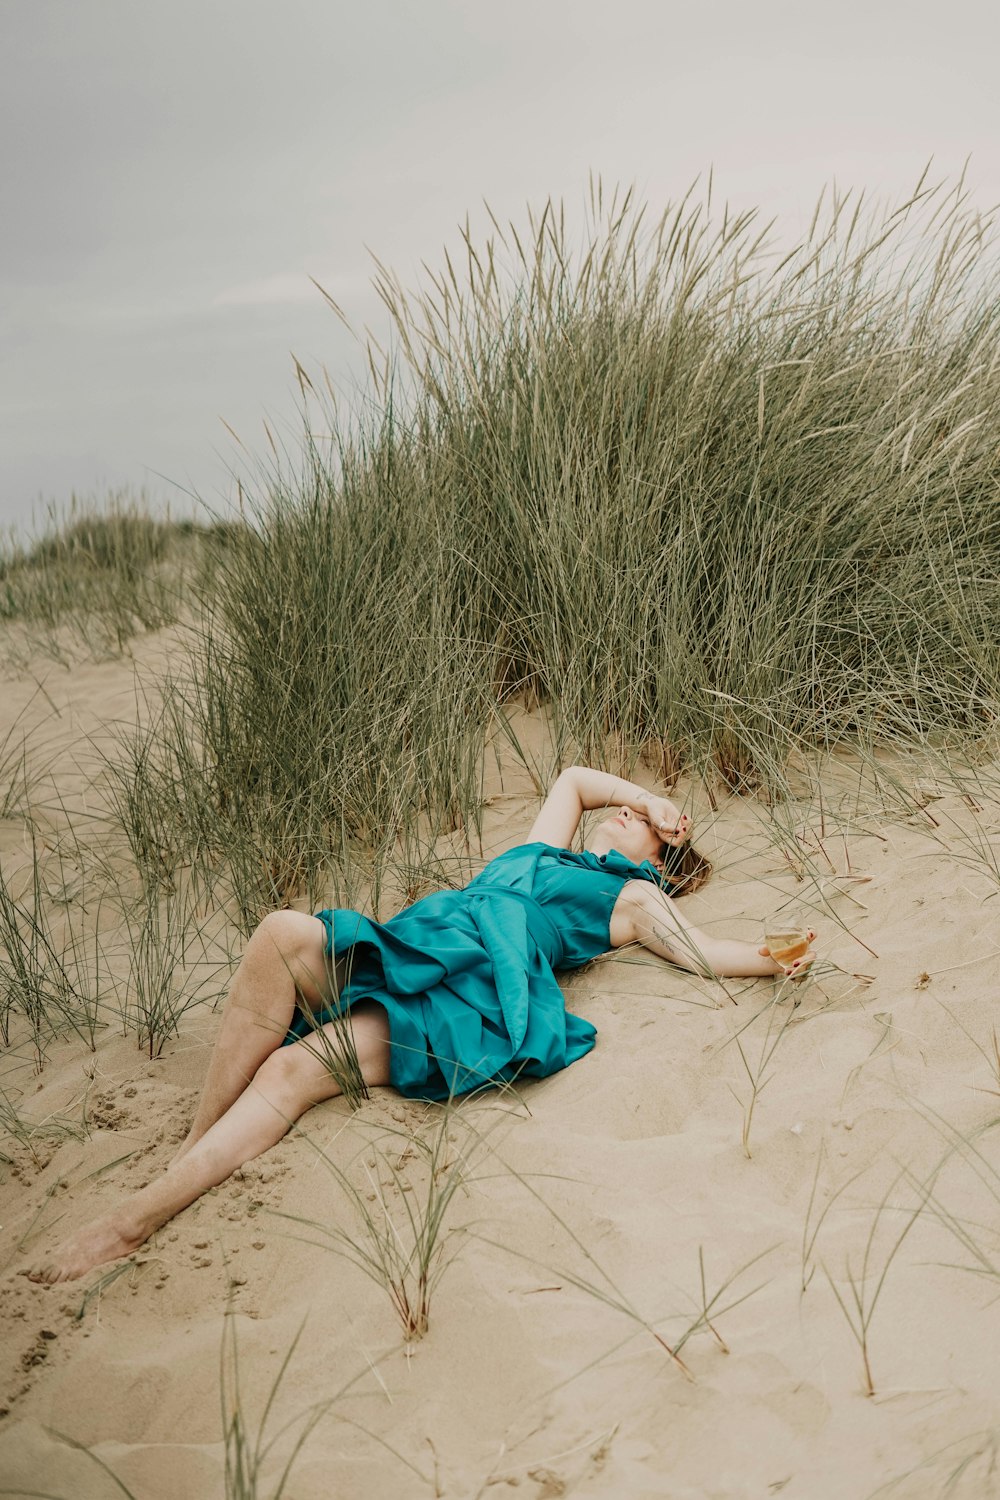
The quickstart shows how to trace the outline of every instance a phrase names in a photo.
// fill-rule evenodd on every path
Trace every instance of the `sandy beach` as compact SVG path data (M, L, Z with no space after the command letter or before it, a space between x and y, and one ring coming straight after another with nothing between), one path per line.
M751 940L790 894L812 906L822 963L795 989L765 980L709 983L634 949L600 960L564 982L568 1007L597 1024L597 1049L561 1075L455 1108L435 1171L462 1170L439 1235L444 1261L424 1338L406 1343L387 1293L334 1248L324 1225L365 1233L340 1176L407 1233L404 1197L423 1202L428 1159L406 1139L433 1140L439 1112L381 1089L354 1114L341 1099L313 1109L284 1142L167 1225L131 1260L48 1290L19 1274L46 1240L66 1234L162 1169L187 1125L218 1022L218 994L241 941L234 927L211 919L186 981L204 994L154 1060L121 1025L127 935L95 904L109 735L136 712L135 671L148 679L177 646L169 631L137 642L134 659L63 667L43 659L2 681L0 739L14 725L40 771L0 828L2 874L15 891L32 861L28 816L34 822L52 931L77 918L101 933L119 988L103 993L93 1051L78 1034L50 1040L40 1066L25 1018L13 1012L0 1089L19 1123L0 1145L1 1471L6 1492L96 1498L127 1489L144 1500L245 1493L226 1486L223 1424L238 1407L253 1448L268 1399L288 1357L263 1433L259 1494L272 1495L295 1442L303 1438L286 1492L297 1500L491 1495L824 1500L998 1494L996 1397L1000 1066L995 1057L996 892L997 765L979 767L979 789L900 756L883 768L912 794L908 803L848 753L802 775L801 800L776 807L730 797L713 812L700 786L684 788L717 875L687 905L702 925ZM539 800L523 766L488 757L483 850L444 849L475 864L522 839ZM519 730L545 760L544 720L524 713ZM76 832L75 883L64 848Z

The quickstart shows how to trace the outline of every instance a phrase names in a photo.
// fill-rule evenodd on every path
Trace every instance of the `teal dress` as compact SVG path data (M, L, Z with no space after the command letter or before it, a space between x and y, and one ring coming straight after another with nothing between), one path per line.
M626 882L639 879L662 884L662 874L648 861L638 866L614 850L601 856L532 843L510 849L487 864L465 889L431 893L382 924L345 908L316 913L327 929L329 959L345 959L349 976L338 1001L341 1013L363 999L375 1000L386 1010L389 1025L391 1082L403 1095L436 1101L483 1086L524 1077L544 1077L575 1062L593 1047L596 1031L590 1023L567 1012L555 974L579 967L610 949L609 926L612 910ZM310 1033L308 1018L297 1016L285 1040L291 1042ZM315 1019L333 1019L330 1008Z

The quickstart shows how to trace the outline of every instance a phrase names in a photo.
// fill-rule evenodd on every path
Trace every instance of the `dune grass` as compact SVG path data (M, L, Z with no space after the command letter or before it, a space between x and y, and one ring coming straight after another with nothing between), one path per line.
M39 1120L28 1119L18 1108L18 1101L12 1098L4 1089L0 1088L0 1162L12 1163L13 1159L7 1154L3 1143L8 1141L22 1148L39 1168L45 1163L44 1146L70 1139L81 1141L87 1138L90 1132L86 1109L86 1094L82 1101L79 1119L62 1112L53 1112Z
M779 257L754 214L734 216L691 194L656 221L627 194L606 196L596 183L582 243L556 204L477 243L467 231L457 255L410 293L383 267L376 278L392 327L387 349L369 344L370 384L347 408L301 370L307 427L301 458L262 466L245 527L231 536L203 596L188 669L166 682L163 718L127 750L128 771L175 858L237 869L243 923L302 892L320 864L335 885L361 860L375 880L414 827L477 838L483 741L502 736L510 701L548 702L563 753L628 770L642 760L668 785L686 768L715 789L782 791L789 752L802 745L982 738L995 728L1000 700L1000 518L996 435L1000 390L992 231L957 186L921 184L906 202L880 214L848 196L822 201L803 243Z
M135 1030L140 1049L145 1050L151 1060L159 1056L166 1041L179 1033L180 1019L186 1010L199 999L189 963L190 950L203 935L204 923L200 923L189 899L182 893L161 897L158 887L144 893L130 914L132 937L129 970L120 1003L124 1030Z
M102 987L108 976L105 956L99 939L84 913L73 915L68 904L62 922L54 916L49 866L60 889L65 890L67 870L61 849L47 859L43 842L30 830L29 857L17 880L0 874L0 1043L10 1046L12 1017L19 1012L27 1021L39 1067L49 1041L74 1032L93 1052L98 1030L104 1024L100 1016Z
M893 1477L865 1496L864 1500L918 1500L932 1494L944 1500L960 1500L964 1496L978 1500L995 1487L996 1474L1000 1468L1000 1429L993 1427L965 1434L922 1459L920 1463Z
M462 1226L453 1223L456 1196L467 1193L492 1132L505 1119L505 1111L499 1111L484 1132L477 1128L467 1098L459 1108L457 1100L426 1106L422 1124L404 1130L384 1123L364 1130L365 1139L353 1161L344 1166L329 1152L310 1142L352 1211L345 1222L336 1210L319 1219L288 1215L310 1243L320 1244L350 1261L387 1294L407 1342L422 1338L428 1331L435 1289L463 1243ZM369 1124L355 1119L355 1129Z
M793 999L783 993L790 988L791 981L784 981L778 988L774 997L763 1009L766 1023L758 1052L748 1055L741 1036L753 1022L745 1023L733 1037L747 1081L745 1094L733 1088L733 1093L742 1110L741 1146L747 1159L752 1159L751 1136L755 1108L760 1097L773 1075L772 1065L775 1053L794 1016Z
M447 883L479 855L485 756L512 748L541 794L552 770L572 759L702 781L710 802L729 792L756 794L764 840L826 919L841 892L859 907L846 836L858 814L819 807L817 827L799 828L787 793L814 756L852 745L893 817L920 817L925 835L996 893L998 788L975 757L997 743L1000 623L1000 369L993 232L955 189L921 183L909 201L880 215L847 198L826 201L801 246L778 257L754 215L730 216L691 195L657 221L629 197L595 194L582 242L557 206L473 241L414 293L378 269L392 330L387 350L370 344L371 384L347 410L302 370L307 425L301 457L264 467L242 524L208 529L157 521L127 498L60 517L35 545L0 552L0 618L55 655L67 638L99 652L124 650L133 634L188 617L187 660L163 681L140 726L120 734L109 768L113 818L137 869L139 895L122 900L133 958L123 980L110 979L94 918L86 940L52 911L33 823L32 769L17 725L0 744L0 816L27 822L33 852L22 879L0 878L0 1034L25 1017L40 1061L50 1040L71 1031L91 1049L110 993L152 1057L177 1030L187 998L186 946L201 933L195 907L218 898L243 934L273 907L321 895L379 906L393 873L392 900ZM298 1224L384 1288L408 1341L426 1333L439 1280L468 1227L456 1214L483 1141L463 1107L429 1111L425 1129L374 1131L349 1171L324 1158L352 1215ZM901 1173L911 1197L880 1200L855 1251L835 1265L820 1242L855 1173L820 1203L818 1159L801 1241L801 1293L821 1266L860 1357L866 1394L875 1394L871 1330L885 1285L918 1218L935 1219L964 1253L963 1271L997 1282L994 1232L959 1216L938 1188ZM712 1288L699 1250L698 1293L674 1334L635 1304L527 1177L500 1163L567 1235L577 1260L556 1274L654 1339L683 1371L682 1349L699 1333L726 1347L716 1324L748 1295L732 1285L754 1260ZM256 1494L271 1438L244 1418L231 1320L222 1378L227 1494ZM769 1004L759 1051L734 1038L751 1091L740 1098L747 1156L754 1110L793 1012ZM882 752L913 744L970 816L945 823ZM3 1094L0 1123L27 1152L78 1129L67 1115L33 1123ZM985 1138L944 1136L989 1195L984 1222L1000 1197ZM513 708L546 704L552 756L535 759L517 740ZM997 1036L974 1043L996 1083ZM846 873L829 857L841 838Z
M296 1009L306 1026L302 1036L303 1044L322 1064L336 1084L341 1096L351 1109L357 1109L371 1097L357 1052L350 1007L341 1004L335 973L331 972L325 979L323 992L327 997L322 1013L318 1015L297 991Z
M12 536L0 539L0 625L19 627L19 635L8 646L8 655L24 656L40 652L68 664L79 650L98 657L121 654L134 635L176 622L192 590L210 574L213 560L227 540L230 528L226 524L172 519L168 513L159 513L147 495L118 490L103 499L74 497L67 507L50 506L31 541Z
M497 1152L495 1159L503 1174L519 1185L552 1225L557 1227L578 1267L564 1260L557 1264L541 1259L523 1248L523 1233L519 1233L514 1244L509 1233L510 1224L505 1225L503 1239L477 1230L475 1237L515 1258L533 1265L558 1280L557 1291L565 1283L632 1322L635 1332L644 1331L662 1349L685 1379L693 1383L696 1379L680 1352L697 1333L709 1333L723 1353L731 1351L715 1325L721 1318L763 1289L763 1282L726 1300L736 1281L772 1253L773 1246L753 1256L709 1293L703 1246L698 1246L699 1294L684 1296L695 1316L688 1312L650 1317L642 1311L631 1294L611 1275L595 1254L590 1241L577 1232L566 1215L558 1211L551 1200L553 1183L566 1184L574 1180L555 1173L523 1173ZM668 1321L680 1324L680 1331L668 1338L660 1329ZM624 1345L619 1344L607 1353L614 1353ZM513 1222L521 1229L520 1219Z
M843 1270L836 1276L824 1262L824 1273L860 1354L864 1380L863 1393L871 1399L876 1393L873 1371L871 1340L872 1323L890 1271L906 1239L924 1210L930 1190L927 1186L913 1204L899 1205L893 1201L893 1191L901 1181L910 1179L905 1169L901 1169L893 1183L878 1204L871 1218L859 1265L853 1263L849 1254L844 1257ZM893 1221L892 1231L886 1236L883 1225ZM901 1218L901 1228L895 1226Z
M426 1484L425 1476L391 1444L342 1412L339 1404L368 1373L367 1366L340 1385L336 1392L300 1411L275 1429L275 1410L281 1389L306 1325L302 1323L282 1359L259 1414L252 1417L241 1389L240 1364L235 1311L230 1305L224 1318L220 1365L220 1391L224 1456L224 1500L280 1500L288 1491L292 1470L317 1425L325 1418L357 1427L374 1443L385 1449L415 1476Z

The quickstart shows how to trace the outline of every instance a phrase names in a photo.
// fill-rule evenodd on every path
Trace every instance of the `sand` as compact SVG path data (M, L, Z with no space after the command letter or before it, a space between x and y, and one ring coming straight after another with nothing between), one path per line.
M755 940L767 915L792 893L818 904L822 969L795 991L765 981L710 984L632 950L598 962L566 981L567 1005L598 1025L597 1049L566 1072L455 1114L445 1169L467 1150L468 1178L451 1202L441 1238L447 1261L433 1295L428 1333L406 1344L387 1293L334 1249L322 1226L339 1225L364 1240L332 1162L376 1210L382 1193L400 1225L427 1185L425 1164L404 1133L434 1134L436 1113L381 1089L354 1116L340 1099L310 1111L297 1133L166 1226L130 1261L49 1290L19 1274L46 1241L70 1231L161 1170L184 1132L218 1023L216 981L191 973L206 992L155 1061L138 1050L109 993L94 1052L77 1036L50 1043L41 1070L22 1026L0 1063L0 1088L36 1134L0 1142L0 1487L83 1500L120 1493L107 1469L140 1500L224 1496L223 1416L234 1412L233 1347L238 1351L238 1403L252 1447L283 1361L292 1350L265 1429L259 1489L228 1491L272 1496L296 1438L305 1435L285 1493L296 1500L506 1495L742 1500L997 1495L1000 1169L1000 1083L991 1064L1000 930L996 866L1000 805L903 756L883 766L917 793L911 803L880 796L868 769L845 752L802 780L802 799L776 810L730 798L713 812L701 787L690 788L700 843L718 862L717 876L686 907L712 930ZM104 756L113 727L136 715L135 671L148 680L178 643L168 632L136 643L134 660L64 666L43 659L0 682L0 741L15 722L44 767L26 801L43 836L54 922L79 908L97 875L88 855L57 879L53 851L74 829L88 851L101 847ZM523 838L538 803L523 767L490 765L483 854L496 853ZM15 883L30 851L22 805L0 824L0 865ZM239 934L220 917L210 942L220 964L236 958ZM846 1312L867 1320L873 1396ZM521 731L544 745L543 721L525 715ZM746 1114L762 1056L765 1064L746 1137ZM663 1347L683 1339L684 1372ZM74 1134L53 1135L60 1122L87 1120Z

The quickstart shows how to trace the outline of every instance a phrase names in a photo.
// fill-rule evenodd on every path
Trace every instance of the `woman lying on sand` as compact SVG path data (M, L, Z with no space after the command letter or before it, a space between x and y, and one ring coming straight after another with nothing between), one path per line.
M546 1076L581 1058L594 1044L595 1028L567 1011L553 972L578 967L609 949L637 942L684 969L721 976L800 975L814 959L811 951L786 967L752 944L709 936L693 926L666 891L692 890L711 870L689 845L690 823L673 802L602 771L573 766L558 776L524 844L496 857L464 890L433 893L381 925L349 910L271 913L257 926L234 976L197 1112L188 1136L164 1175L82 1230L28 1273L34 1281L53 1283L81 1276L94 1266L132 1253L163 1223L280 1140L306 1109L341 1092L312 1033L322 1028L336 1051L339 1033L324 976L337 976L338 1011L349 1009L360 1070L369 1086L390 1084L411 1097L440 1100L489 1083ZM609 808L583 853L569 852L585 810Z

